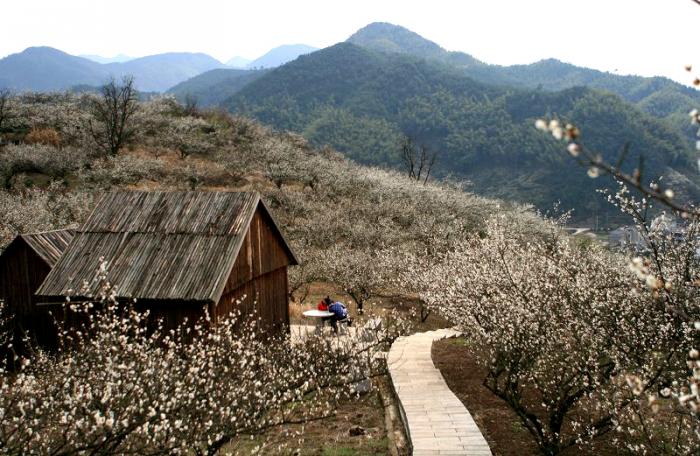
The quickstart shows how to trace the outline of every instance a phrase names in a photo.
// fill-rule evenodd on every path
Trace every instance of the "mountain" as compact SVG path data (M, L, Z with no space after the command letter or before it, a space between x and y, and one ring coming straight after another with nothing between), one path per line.
M78 85L99 86L112 76L119 78L125 75L133 75L139 90L161 92L191 77L212 69L223 67L221 63L206 54L178 53L160 54L131 60L123 63L100 64L85 58L74 56L50 47L31 47L20 53L13 54L0 60L0 86L20 91L48 91L65 90Z
M236 56L226 62L226 66L238 69L243 69L247 67L252 61L251 59L248 59L244 57Z
M273 68L284 64L295 59L301 55L308 54L317 51L318 48L313 47L302 44L296 44L292 45L282 45L271 50L262 56L254 60L247 65L247 68L255 69L264 68Z
M300 132L316 145L329 144L362 163L399 165L398 142L402 134L408 134L440 154L436 173L471 180L475 192L516 200L532 202L547 210L558 199L564 208L576 208L580 217L608 207L593 191L605 182L588 178L584 170L571 171L572 164L562 145L534 129L534 119L547 115L556 115L580 125L590 146L612 161L626 145L630 146L629 167L644 153L647 175L663 174L672 182L681 182L694 197L700 196L700 177L695 166L694 152L678 129L644 112L616 95L581 87L552 92L487 84L465 76L464 69L441 61L399 53L378 52L348 43L340 44L303 56L252 81L222 104L231 111L252 116L277 128Z
M87 54L89 55L80 55L79 57L85 58L101 64L114 63L121 63L129 61L134 59L134 57L131 57L124 54L119 54L113 57L104 57L97 55L93 55Z
M690 110L700 105L700 92L664 77L645 77L629 75L619 75L577 66L554 59L547 59L532 64L508 66L487 65L467 69L466 74L475 79L493 83L555 91L580 86L584 86L608 91L616 94L654 116L666 118L682 127L689 126L687 114Z
M444 49L434 42L424 38L416 33L397 25L381 22L376 22L368 25L359 30L345 41L364 48L383 53L397 53L410 55L423 58L436 60L465 68L484 65L484 63L463 52L450 52Z
M103 65L84 58L73 56L53 48L47 47L31 47L22 52L10 55L0 60L0 86L21 91L27 90L44 91L62 90L77 84L100 85L109 75Z
M224 66L221 62L203 53L164 53L136 59L123 63L116 63L105 65L108 70L115 74L129 74L135 76L139 90L161 92L183 81L207 71Z
M372 23L352 35L347 41L367 49L388 53L400 53L447 63L463 70L466 75L476 80L492 84L555 91L581 86L595 88L608 91L618 95L654 116L666 118L684 131L689 136L694 136L695 132L689 125L687 114L691 109L700 106L700 92L663 77L624 76L577 66L554 59L547 59L532 64L507 66L489 65L479 61L467 54L459 52L448 52L435 43L403 27L386 23Z
M216 69L214 69L196 76L178 84L166 92L173 95L183 103L187 96L193 97L197 100L198 106L205 107L217 106L240 90L249 83L264 75L268 70L217 69Z

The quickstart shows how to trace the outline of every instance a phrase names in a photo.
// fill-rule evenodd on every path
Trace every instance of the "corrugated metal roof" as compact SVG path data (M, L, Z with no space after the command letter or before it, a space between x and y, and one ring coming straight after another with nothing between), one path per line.
M144 299L200 301L217 302L261 197L256 193L234 192L119 192L105 195L84 225L76 234L74 241L37 291L37 295L47 297L64 296L69 289L79 290L84 280L91 283L86 296L95 294L97 286L93 281L100 256L108 261L109 280L118 285L118 297Z
M50 267L54 267L57 262L75 235L73 230L55 230L43 232L19 235Z

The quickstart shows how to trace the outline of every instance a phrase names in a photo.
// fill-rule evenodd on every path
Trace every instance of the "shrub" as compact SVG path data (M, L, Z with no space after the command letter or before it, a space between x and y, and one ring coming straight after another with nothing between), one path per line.
M67 228L74 228L83 221L91 209L94 195L78 192L65 192L60 184L54 184L46 190L34 189L24 191L20 193L12 193L0 190L0 244L0 248L4 248L17 234Z
M144 158L131 155L119 155L106 157L93 163L89 169L85 169L81 175L82 180L88 184L92 185L96 185L101 188L109 188L115 186L120 186L133 185L143 180L158 180L166 175L166 169L164 163L158 159Z
M55 130L51 128L34 128L25 136L24 141L29 144L34 144L49 145L55 148L59 148L61 145L61 139L59 133Z
M44 174L52 178L60 179L64 178L70 173L79 171L86 164L86 158L80 151L70 148L58 149L50 145L34 144L11 145L4 148L0 153L0 175L2 179L2 185L8 189L12 184L12 178L19 173L32 172Z

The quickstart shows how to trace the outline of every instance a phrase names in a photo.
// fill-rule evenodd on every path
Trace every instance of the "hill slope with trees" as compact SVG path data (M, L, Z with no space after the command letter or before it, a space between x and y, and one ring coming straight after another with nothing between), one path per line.
M461 368L476 359L485 392L513 409L509 428L519 425L542 454L633 454L698 453L697 372L690 378L688 368L698 363L697 335L700 265L697 215L691 215L683 233L667 232L669 225L646 220L649 201L637 204L626 191L617 194L617 204L639 224L650 247L648 260L632 252L621 253L564 233L558 220L542 220L526 207L476 196L449 182L418 182L396 172L360 166L328 148L315 148L297 134L276 132L246 118L179 105L172 97L158 97L143 103L131 96L120 109L105 86L100 94L25 94L6 98L0 132L12 132L13 142L0 144L0 248L20 233L74 227L87 217L101 193L117 189L258 191L302 263L290 270L289 295L299 314L312 286L330 286L356 311L364 302L366 314L355 318L361 331L364 318L383 317L380 328L333 345L324 333L297 344L288 337L260 339L258 325L241 327L235 319L171 332L149 331L147 315L108 300L114 289L108 274L110 258L94 258L102 303L85 307L85 316L96 316L83 331L58 328L66 343L57 354L32 349L16 358L19 373L0 368L0 405L11 425L0 427L0 443L7 454L78 452L109 446L105 453L168 454L174 452L220 454L225 445L251 441L251 434L268 436L291 422L303 425L314 419L333 423L332 409L358 399L348 383L383 374L387 365L373 353L406 332L406 314L419 331L427 328L407 311L412 306L434 310L464 333L469 357L452 359ZM655 123L632 125L625 116L640 113L612 96L581 89L555 93L510 92L505 95L476 83L458 87L475 102L500 98L483 124L503 128L499 116L513 123L554 101L576 115L610 110L601 140L609 142L626 127L648 130L648 146L665 137ZM101 116L105 109L112 113L129 112L122 148L107 149L98 133L109 134L110 119ZM11 337L4 304L0 306L0 347L8 347ZM414 75L414 86L443 88L451 76L431 84ZM558 172L569 179L585 171L564 164ZM289 447L265 447L269 454L289 454ZM305 435L303 428L290 442L295 448ZM270 382L261 396L261 371ZM66 310L82 305L77 299L66 304ZM349 74L352 85L362 80L359 74ZM376 438L379 455L387 442ZM386 90L385 82L379 80L377 90ZM100 400L86 400L86 391ZM352 104L351 93L341 101ZM611 448L601 453L599 443Z
M577 66L554 59L548 59L530 64L506 66L486 64L465 53L447 51L435 43L401 26L385 23L373 23L361 29L346 41L376 51L406 54L447 63L463 70L469 77L486 83L551 91L557 91L580 86L604 90L618 95L654 116L666 118L692 135L688 127L686 114L692 109L700 104L700 94L695 90L664 77L645 77L629 75L620 75Z
M544 115L555 115L578 124L584 130L597 132L590 144L607 159L613 160L629 145L628 162L637 164L639 156L645 156L647 174L683 181L692 194L697 194L699 177L688 141L678 129L642 111L615 95L581 87L555 92L538 91L490 85L464 76L463 71L451 65L403 54L376 52L347 43L342 43L298 59L261 77L224 102L224 106L232 111L252 116L279 129L300 132L315 145L329 144L362 163L399 165L398 144L405 134L439 154L436 170L440 175L454 175L472 181L474 191L513 200L532 202L544 209L560 200L565 208L577 208L581 214L594 212L605 205L588 192L601 184L584 176L571 176L560 171L567 158L554 144L537 134L533 127L535 119Z
M199 106L205 107L216 106L239 91L248 84L265 74L269 70L257 70L227 69L215 69L206 72L182 82L169 89L166 93L174 95L180 101L184 101L188 97L194 98Z

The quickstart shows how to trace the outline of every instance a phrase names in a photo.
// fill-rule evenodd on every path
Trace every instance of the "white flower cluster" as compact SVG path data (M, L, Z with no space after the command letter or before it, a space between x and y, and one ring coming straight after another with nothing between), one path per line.
M685 354L698 339L688 326L686 317L700 318L700 293L689 283L683 281L676 257L684 252L686 273L700 278L700 264L693 255L698 242L692 235L686 243L664 244L657 257L632 261L632 275L626 259L594 245L581 245L563 235L556 226L543 233L517 227L509 217L497 216L490 222L484 236L469 239L436 262L414 258L406 270L405 283L418 283L423 289L422 298L433 308L463 329L481 363L489 370L484 384L514 408L543 451L554 454L571 445L583 445L608 431L623 436L618 442L624 449L654 453L665 445L676 445L685 453L697 450L700 441L691 423L679 413L680 403L656 398L658 393L670 380L668 395L691 400L696 389L682 387L687 375ZM644 428L651 439L639 444L637 437ZM644 289L634 292L642 278Z
M353 383L384 371L381 363L374 357L375 351L397 336L393 331L404 331L400 324L379 328L370 335L345 336L344 343L313 335L300 341L292 341L287 334L271 334L261 327L255 316L245 317L234 315L212 327L206 319L186 324L175 330L166 330L147 314L114 302L112 288L107 279L107 265L101 262L96 278L105 288L99 294L102 299L93 305L71 302L63 309L69 323L61 332L59 353L52 355L41 352L23 362L17 372L3 372L0 381L0 449L9 454L213 454L234 439L263 432L271 427L290 422L299 423L330 414L338 400L353 394Z

